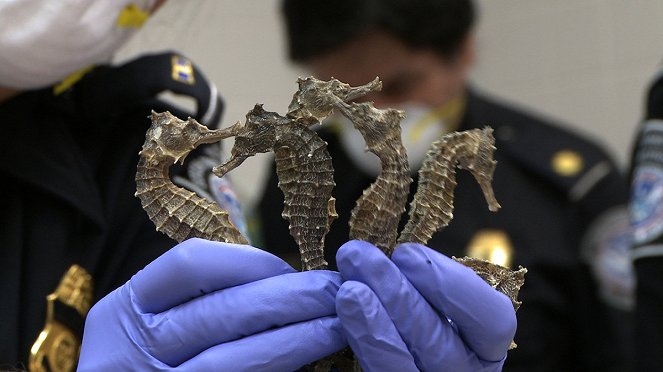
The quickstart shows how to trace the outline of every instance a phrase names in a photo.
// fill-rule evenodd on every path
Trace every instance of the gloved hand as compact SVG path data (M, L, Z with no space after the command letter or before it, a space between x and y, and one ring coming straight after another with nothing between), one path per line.
M182 370L255 371L291 371L348 346L339 321L335 314L335 297L341 282L338 273L327 271L297 272L276 256L252 247L192 239L178 245L148 265L125 284L105 297L93 307L87 316L78 371L163 370L177 369Z
M469 268L420 244L408 243L396 247L391 260L373 245L362 241L350 241L342 246L337 254L337 264L344 281L336 297L336 309L351 346L364 371L440 371L500 371L516 329L515 312L509 298L492 288Z

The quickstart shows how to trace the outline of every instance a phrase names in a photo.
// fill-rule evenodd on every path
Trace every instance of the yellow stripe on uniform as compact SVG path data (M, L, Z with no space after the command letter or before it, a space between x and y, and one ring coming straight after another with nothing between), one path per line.
M466 100L464 95L459 95L443 106L427 114L426 116L416 123L414 128L408 132L408 137L409 141L414 143L419 141L423 134L431 125L438 124L440 120L445 120L448 126L444 131L449 132L455 130L459 123L459 119L465 107Z
M82 77L93 69L95 65L91 65L86 67L71 74L64 79L59 83L53 86L53 94L57 96L64 92L79 81Z

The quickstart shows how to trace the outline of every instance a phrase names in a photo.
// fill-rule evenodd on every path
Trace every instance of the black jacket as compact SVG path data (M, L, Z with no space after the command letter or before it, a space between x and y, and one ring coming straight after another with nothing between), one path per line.
M580 246L583 233L594 219L612 207L624 204L627 199L627 184L612 162L600 148L588 141L536 117L470 92L460 130L490 126L495 129L497 165L493 185L497 199L502 207L497 213L490 212L478 185L468 172L458 170L454 217L449 226L433 236L428 245L447 255L464 256L469 242L477 231L488 228L502 231L507 234L514 248L514 267L521 265L529 269L520 297L524 303L518 313L518 329L515 340L519 347L509 352L504 370L545 371L619 370L619 353L612 350L615 341L607 311L597 297L597 289L588 267L580 257ZM358 169L344 152L337 137L323 128L320 134L327 143L333 160L336 186L333 193L339 218L334 222L326 239L326 259L333 267L335 252L348 238L350 213L355 201L373 180ZM287 222L281 218L282 196L277 186L277 178L274 170L259 205L260 222L263 229L261 245L288 258L294 265L299 260L296 245L288 233ZM570 150L579 155L583 165L578 173L564 176L556 172L551 165L551 158L561 150ZM600 178L590 177L589 188L576 186L581 182L587 183L587 175L598 166L605 171ZM414 180L412 190L417 186Z
M663 76L660 71L648 88L646 105L645 120L640 127L635 140L632 162L632 188L630 205L632 212L632 224L634 231L633 258L637 276L636 311L636 371L651 371L663 368L663 292L663 196L660 191L663 186Z

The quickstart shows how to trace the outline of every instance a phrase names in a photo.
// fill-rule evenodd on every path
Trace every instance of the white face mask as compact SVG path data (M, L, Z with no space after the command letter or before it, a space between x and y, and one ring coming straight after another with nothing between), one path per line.
M416 174L423 161L430 146L438 137L448 132L455 125L450 122L447 105L441 109L432 109L426 106L409 104L399 108L405 112L405 117L401 122L401 133L403 144L406 149L411 175ZM379 174L381 167L380 161L376 155L367 151L365 142L362 136L353 126L350 120L340 114L334 116L333 120L338 121L342 127L340 137L342 145L356 166L369 175L375 177Z
M0 86L22 90L39 88L51 85L60 81L71 74L93 64L109 61L112 55L142 24L147 18L156 0L0 0Z

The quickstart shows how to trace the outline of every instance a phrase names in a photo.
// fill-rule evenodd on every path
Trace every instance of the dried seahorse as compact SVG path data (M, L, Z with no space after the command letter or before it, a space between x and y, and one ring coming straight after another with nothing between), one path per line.
M236 134L235 143L231 151L231 160L213 169L216 175L221 176L238 166L247 158L256 154L271 151L275 153L276 165L280 188L284 194L284 209L282 215L289 223L290 233L297 243L301 254L303 270L322 269L328 265L324 259L324 239L336 214L334 204L335 199L331 196L334 185L331 158L326 148L326 143L320 139L318 135L306 125L292 118L282 116L276 113L266 111L258 104L246 115L246 122Z
M521 267L517 270L512 270L502 266L494 264L488 261L476 258L468 257L456 258L458 257L451 257L455 260L471 268L485 281L494 288L511 299L514 309L518 310L521 304L517 297L520 288L524 283L524 275L528 270Z
M419 172L418 188L410 207L409 219L399 238L399 242L414 242L426 244L435 232L446 226L453 217L453 193L456 186L455 175L455 167L470 171L480 185L491 211L496 211L501 207L495 198L492 186L492 179L496 164L493 159L494 141L491 128L485 128L451 133L442 137L433 143ZM520 288L524 282L525 268L514 271L481 259L466 257L458 259L454 257L455 260L471 268L490 285L510 298L516 311L520 305L517 296ZM515 348L513 341L510 348Z
M377 79L363 86L352 87L335 79L324 81L310 77L298 80L299 90L294 94L285 117L272 112L265 112L261 106L256 106L247 116L246 124L236 138L231 152L232 158L226 163L214 169L214 173L220 176L240 165L245 159L260 152L274 151L280 188L284 194L284 208L282 215L289 223L290 233L298 245L304 270L325 268L327 264L324 260L324 238L337 214L334 205L335 200L331 195L334 185L331 158L326 148L326 144L309 127L319 123L331 113L335 106L363 95L381 85Z
M395 109L378 110L370 103L358 103L346 104L340 101L337 106L343 114L351 120L354 126L362 135L369 151L377 155L381 162L381 171L377 178L369 187L365 189L352 211L350 221L350 239L357 239L370 242L381 248L389 257L393 251L398 235L398 225L402 214L405 210L411 179L406 151L401 140L401 133L400 122L403 117L403 112Z
M496 163L493 159L494 141L491 128L483 128L451 133L443 136L432 144L419 172L419 182L417 186L417 191L410 207L409 220L399 238L399 242L415 242L426 244L435 232L448 225L453 217L454 201L453 193L456 186L456 167L470 171L480 185L491 211L495 211L501 207L494 196L491 183Z
M520 266L517 270L513 270L482 259L470 257L461 257L463 258L451 257L456 261L471 268L477 275L498 291L506 295L511 301L515 311L518 310L522 302L518 301L518 294L520 289L524 283L527 269ZM517 347L516 343L512 340L509 349L513 349Z
M378 78L362 86L352 87L335 79L326 82L311 78L298 80L300 88L291 102L289 114L306 120L315 119L310 122L317 123L330 114L332 109L336 109L351 120L355 128L359 131L366 141L367 149L377 155L382 163L381 173L357 201L351 213L350 226L350 238L368 241L379 247L389 254L394 248L398 234L398 225L401 215L404 211L411 181L406 152L401 140L400 122L404 112L393 109L377 110L371 102L359 103L348 103L349 101L380 89L382 85Z
M238 129L237 125L225 129L211 130L190 118L186 121L181 120L167 112L161 113L151 112L152 124L146 135L146 140L141 151L136 177L137 190L135 195L140 199L143 208L154 223L157 229L178 242L194 237L204 238L211 240L245 244L247 241L229 219L228 214L214 203L200 197L194 193L174 185L169 178L169 167L176 162L182 162L189 153L200 144L217 142L233 135Z

